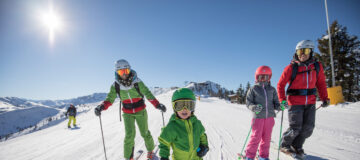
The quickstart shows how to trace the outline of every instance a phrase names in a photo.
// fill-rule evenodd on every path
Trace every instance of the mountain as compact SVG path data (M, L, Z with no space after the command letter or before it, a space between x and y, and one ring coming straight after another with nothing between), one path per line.
M64 114L69 104L74 104L76 107L79 114L86 112L91 109L88 104L96 103L97 104L105 99L107 95L106 93L95 93L90 95L66 100L30 100L22 98L12 97L0 97L0 140L5 140L11 137L16 137L28 133L39 130L45 127L50 123L54 121L62 121L66 119Z
M98 104L105 99L106 99L107 93L95 93L90 95L64 100L32 100L14 97L0 97L0 140L5 140L9 138L13 138L21 135L29 133L45 128L55 121L59 123L65 120L64 114L69 105L72 104L77 108L78 113L87 112L93 108L90 104ZM186 87L192 89L196 95L204 97L213 97L226 98L228 90L222 87L218 84L210 81L204 82L191 82L186 85ZM179 87L164 88L158 87L149 87L149 89L155 96L168 93Z
M192 90L196 95L207 97L216 97L228 99L228 97L227 97L230 93L230 91L218 84L210 81L204 81L206 82L201 82L199 83L195 82L191 82L186 85L186 88L188 88Z

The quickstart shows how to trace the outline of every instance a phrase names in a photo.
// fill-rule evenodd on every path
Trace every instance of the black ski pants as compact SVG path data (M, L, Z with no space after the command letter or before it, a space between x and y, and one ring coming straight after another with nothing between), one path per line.
M284 147L288 147L292 146L296 149L298 149L302 148L306 138L310 137L312 135L314 127L315 127L315 119L316 111L315 104L310 104L312 105L300 105L290 106L288 112L289 128L284 132L281 146Z

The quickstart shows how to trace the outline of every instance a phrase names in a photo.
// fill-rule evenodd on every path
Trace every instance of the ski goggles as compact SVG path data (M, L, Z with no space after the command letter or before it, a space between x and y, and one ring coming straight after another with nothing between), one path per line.
M258 81L269 81L269 75L258 75Z
M194 111L195 107L195 101L193 100L178 100L172 103L173 105L173 107L174 111L179 112L177 111L181 111L186 108L186 109L190 111Z
M297 50L296 49L296 54L299 56L303 54L308 55L312 52L312 49L310 48L302 48Z
M117 73L121 76L125 75L126 73L126 75L130 74L130 69L128 68L124 68L126 69L121 69L117 70Z

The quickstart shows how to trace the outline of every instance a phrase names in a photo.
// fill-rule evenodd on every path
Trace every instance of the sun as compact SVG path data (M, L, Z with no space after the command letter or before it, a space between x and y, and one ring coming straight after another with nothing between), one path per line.
M49 38L49 42L52 44L54 43L55 39L55 33L59 32L62 29L63 25L60 17L58 13L55 12L52 6L50 6L47 12L43 12L41 18L43 24L48 33Z

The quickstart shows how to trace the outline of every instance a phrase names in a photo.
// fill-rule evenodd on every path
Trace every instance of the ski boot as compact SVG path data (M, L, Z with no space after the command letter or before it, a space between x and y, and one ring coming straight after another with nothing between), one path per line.
M264 158L259 156L258 159L259 160L271 160L268 158Z
M306 155L304 152L304 149L300 148L298 149L296 149L296 151L297 155L298 155L303 159L305 159Z
M296 152L292 147L288 146L282 146L280 149L280 151L284 153L289 155L293 153L297 153Z
M71 128L71 126L68 126L68 128Z
M151 151L147 153L147 160L152 160L154 156L154 155L153 151Z

